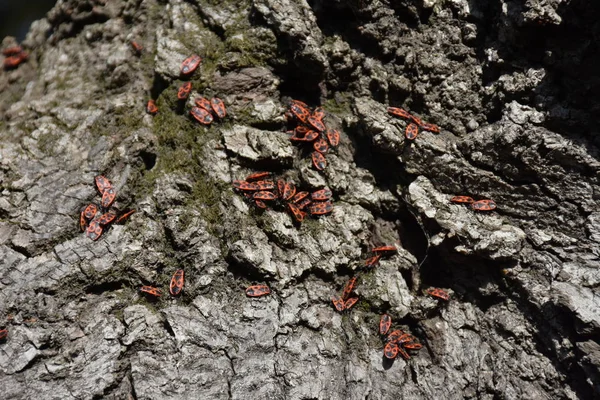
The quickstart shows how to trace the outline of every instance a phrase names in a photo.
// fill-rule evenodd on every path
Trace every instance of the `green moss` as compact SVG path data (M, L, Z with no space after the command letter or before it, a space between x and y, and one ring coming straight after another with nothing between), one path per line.
M44 133L39 136L37 142L38 147L43 153L51 155L56 155L56 142L60 139L61 135L56 133Z
M338 114L338 115L349 114L351 113L351 108L350 95L346 93L338 93L334 99L329 99L323 104L323 108L328 112Z

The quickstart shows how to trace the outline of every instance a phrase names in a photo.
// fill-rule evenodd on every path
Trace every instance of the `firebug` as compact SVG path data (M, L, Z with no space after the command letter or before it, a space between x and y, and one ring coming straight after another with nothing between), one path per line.
M212 109L217 116L221 119L225 118L227 114L226 109L224 102L220 99L215 97L210 100L210 102Z
M329 200L332 196L332 192L329 188L325 188L311 193L311 198L314 200L318 201L322 201Z
M470 204L474 202L474 200L472 197L466 196L455 196L451 198L450 201L454 203L466 203Z
M184 269L180 269L176 271L172 277L170 284L170 295L175 296L180 295L182 291L184 286Z
M413 123L409 123L406 127L405 132L405 136L407 139L412 140L416 139L416 138L418 134L418 127L417 125Z
M149 114L154 115L158 112L158 108L156 105L154 100L153 99L149 99L146 108L146 112Z
M248 287L245 292L247 296L252 297L258 297L267 295L271 293L270 289L268 286L264 285L255 285Z
M313 144L313 148L318 152L324 154L329 150L329 146L326 140L322 138L317 139Z
M196 107L192 107L190 111L191 116L195 119L200 123L204 125L209 125L213 122L213 118L209 111L206 110L202 108Z
M178 91L177 98L180 100L186 100L189 96L191 92L192 88L192 83L188 81L189 82L184 82L181 86Z
M314 151L311 154L312 161L313 165L317 170L321 171L325 169L327 165L327 162L325 158L321 153Z
M480 211L490 211L495 209L496 207L496 203L492 200L481 200L471 203L471 207L473 210Z
M312 203L309 207L309 210L312 215L321 215L329 213L333 211L333 205L329 200L325 202Z
M194 54L184 60L181 66L181 74L183 75L187 75L193 73L197 68L200 64L202 60L200 56Z
M340 135L338 131L333 129L328 129L326 133L327 139L332 147L336 147L339 143L340 139Z
M396 358L398 354L399 348L400 347L396 344L391 342L385 345L384 349L384 353L385 357L392 360Z
M426 290L426 293L430 295L431 296L447 301L451 298L450 297L448 293L442 289L436 288L430 288Z
M383 314L380 319L379 327L379 331L380 335L386 335L388 332L391 326L392 321L391 317L387 314Z
M150 286L142 286L140 290L142 292L149 295L157 297L160 297L162 293L160 289Z

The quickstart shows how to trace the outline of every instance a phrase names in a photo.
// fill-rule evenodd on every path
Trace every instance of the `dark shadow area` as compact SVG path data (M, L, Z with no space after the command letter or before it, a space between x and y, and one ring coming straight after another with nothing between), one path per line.
M12 0L0 0L0 40L6 36L14 36L19 42L23 40L30 27L31 23L44 17L47 12L54 6L57 0L32 0L27 2Z

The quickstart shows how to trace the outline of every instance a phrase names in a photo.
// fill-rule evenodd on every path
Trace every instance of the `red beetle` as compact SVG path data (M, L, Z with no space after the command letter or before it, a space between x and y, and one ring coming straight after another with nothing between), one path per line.
M329 200L332 196L332 192L329 188L325 188L311 193L311 198L314 200L318 201L322 201Z
M397 248L395 246L391 246L389 245L387 246L381 246L374 248L373 248L372 252L375 253L395 253L397 252Z
M327 165L327 162L325 158L321 153L314 151L311 154L312 162L314 166L317 170L321 171L325 169Z
M406 333L401 330L396 330L392 332L385 338L386 342L392 342L396 343L399 338L405 334Z
M384 353L385 357L392 360L396 358L398 354L399 350L399 346L397 344L390 342L385 345L384 349Z
M306 109L310 108L309 107L307 104L299 100L296 100L292 99L291 102L291 104L295 104Z
M470 204L474 202L474 200L472 197L466 196L455 196L451 198L450 201L454 203L465 203Z
M320 121L322 121L323 120L325 116L325 112L323 108L321 107L316 107L313 112L312 115L312 117Z
M149 295L157 297L160 297L162 293L160 289L150 286L142 286L140 290L142 292Z
M158 108L156 105L154 100L150 99L147 104L146 108L146 112L149 114L154 115L158 112Z
M195 119L200 123L204 125L209 125L213 122L213 118L209 111L206 110L202 108L196 107L192 107L190 111L190 113L194 119Z
M402 118L410 119L413 116L406 111L400 108L394 107L388 107L387 109L388 113L394 116Z
M294 184L287 182L289 183L285 183L283 187L283 191L280 191L281 197L284 200L289 200L294 196L296 192L296 188Z
M326 128L322 121L318 119L313 116L309 116L306 121L307 123L319 132L322 132L326 130Z
M184 82L178 91L177 98L180 100L186 100L189 96L191 92L192 88L192 83L190 82Z
M256 191L260 190L260 187L254 182L249 182L238 180L234 180L232 183L233 187L236 189L244 191Z
M271 180L260 180L262 181L257 181L253 182L258 188L259 190L266 191L273 190L275 187L274 182Z
M254 192L253 198L256 200L274 200L278 197L273 193L268 191L259 191L255 193Z
M346 310L350 309L353 305L355 305L359 298L357 297L352 297L354 298L349 298L344 304L344 309Z
M95 183L98 190L101 195L108 189L113 187L111 183L107 178L102 175L99 175L95 177Z
M418 127L416 124L412 123L408 124L405 130L405 137L410 140L415 140L418 134Z
M440 131L440 129L437 125L429 123L421 123L420 125L422 129L432 132L437 133L441 132Z
M326 133L327 139L332 147L336 147L339 143L340 139L340 135L338 131L333 129L328 129Z
M310 193L307 191L302 191L297 193L292 197L291 202L294 203L298 203L302 200L308 197Z
M225 118L227 114L226 109L224 102L220 99L215 97L210 100L210 102L212 109L217 116L221 119Z
M182 291L184 286L184 269L180 269L176 271L172 277L170 284L170 295L175 296L180 295Z
M329 146L326 140L322 138L317 139L313 144L313 148L318 152L324 154L328 152L329 148Z
M211 112L212 111L211 102L205 98L203 97L199 97L195 99L195 103L198 107L203 109L207 111L207 112Z
M344 311L345 307L345 304L343 300L335 296L334 295L331 299L334 306L337 311L340 312Z
M97 218L97 221L100 226L104 227L108 225L113 222L116 218L116 214L115 212L111 210Z
M115 224L118 224L123 222L127 219L134 213L137 211L134 208L123 213L119 216L115 222Z
M257 172L249 175L246 177L246 181L252 181L259 180L263 178L267 178L271 177L271 172L263 171L259 172Z
M350 279L345 286L343 291L342 298L344 300L348 299L354 289L355 286L358 278L355 276Z
M386 335L391 327L392 321L391 317L387 314L383 314L381 317L379 325L379 331L380 335Z
M102 195L101 206L104 208L108 208L112 205L116 198L116 191L111 187L105 190Z
M90 223L86 231L86 236L93 240L94 241L98 240L101 236L103 232L103 228L102 227L99 223L97 219L93 219Z
M8 335L8 329L1 329L0 332L0 341L5 341L7 339Z
M450 297L448 293L442 289L436 288L430 288L426 290L426 293L434 297L447 301L451 298Z
M403 347L407 349L414 350L419 350L422 348L422 344L418 343L405 343L404 345L403 343Z
M381 258L381 254L377 254L369 258L365 261L365 265L366 267L370 267L374 266L378 263Z
M294 134L288 138L292 141L304 141L309 142L313 141L319 137L319 133L313 130L309 130L305 133L301 134L294 130Z
M19 54L22 52L23 52L23 48L21 46L17 45L13 46L11 46L2 50L2 54L6 56L9 56Z
M90 220L94 218L98 211L98 207L94 204L90 204L84 209L83 213L86 219L89 220Z
M473 210L480 211L490 211L495 209L496 207L496 203L492 200L487 199L485 200L481 200L471 203L471 207Z
M80 228L81 231L85 231L87 224L87 220L83 211L80 214L79 224Z
M307 214L300 209L296 204L291 203L287 203L287 207L294 217L295 220L300 223L305 218Z
M183 75L187 75L193 73L197 68L200 64L202 60L200 56L194 54L184 60L181 66L181 74Z
M300 201L296 204L299 209L301 210L305 208L307 206L312 203L312 200L308 197Z
M313 203L309 206L309 210L312 215L321 215L325 214L330 213L333 211L333 205L330 201Z
M292 112L293 116L299 120L304 123L307 123L308 117L309 119L310 114L307 108L297 102L293 102L290 106L290 111Z
M255 285L247 288L245 292L247 296L252 297L258 297L267 295L271 293L270 289L268 286L264 285Z
M143 51L143 47L137 42L132 40L131 43L131 45L133 49L135 54L139 56L142 52Z

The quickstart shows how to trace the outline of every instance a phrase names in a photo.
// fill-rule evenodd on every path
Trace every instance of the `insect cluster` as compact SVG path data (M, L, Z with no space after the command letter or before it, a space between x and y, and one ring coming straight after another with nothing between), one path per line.
M406 111L400 108L394 107L388 107L388 113L393 116L409 120L410 121L407 125L405 129L405 137L410 140L416 139L420 129L426 130L432 132L437 133L441 132L438 126L433 124L424 122L419 118L410 114Z
M450 201L454 203L465 204L469 204L471 208L476 211L490 211L495 209L496 205L494 201L489 199L485 199L476 201L471 197L467 196L454 196Z
M190 116L196 121L203 125L211 125L217 117L220 120L224 119L227 115L226 107L224 103L221 99L214 97L209 100L203 97L199 97L195 99L195 105L190 110ZM202 60L199 55L193 54L184 60L181 65L180 74L183 78L189 77L196 71ZM192 89L192 82L186 81L178 88L177 99L181 102L185 102L190 96ZM149 99L146 108L146 113L153 115L157 114L159 110L154 99ZM135 52L141 52L141 45L139 49L132 43Z
M184 284L184 269L178 269L174 274L171 279L169 289L170 294L174 297L178 296L183 292ZM151 286L142 286L140 290L143 293L149 296L155 297L159 297L162 295L162 291L158 288Z
M340 138L340 133L336 130L327 128L324 123L325 113L321 107L317 107L311 112L308 105L298 100L292 100L289 109L286 113L287 118L289 122L297 124L293 131L287 132L291 135L289 139L294 142L303 142L311 144L314 150L311 153L312 164L317 170L321 171L325 169L327 165L325 154L329 151L330 147L335 147L339 144Z
M314 192L302 191L298 192L294 184L281 179L273 180L271 172L258 172L247 176L245 180L234 180L232 184L235 190L239 192L258 207L264 209L271 208L286 209L298 223L302 222L308 214L315 216L327 214L333 211L333 205L331 201L332 193L330 189L326 188Z
M3 60L3 65L5 69L13 69L18 67L22 63L27 60L29 55L21 46L15 45L2 50L2 54L7 57Z
M383 339L385 344L383 353L385 357L391 360L395 359L399 354L406 360L410 359L410 356L407 350L419 351L422 347L422 343L421 345L414 336L399 329L395 330L388 334L392 324L392 318L386 314L382 314L379 325L379 333Z
M79 221L80 230L85 232L86 236L95 241L101 237L104 231L108 229L111 224L116 224L121 223L136 211L134 210L129 210L119 213L115 210L110 208L116 199L116 191L109 180L101 175L95 176L95 184L97 189L101 196L101 201L100 206L94 203L88 204L80 214Z

